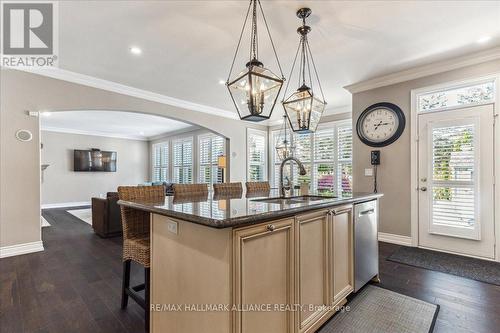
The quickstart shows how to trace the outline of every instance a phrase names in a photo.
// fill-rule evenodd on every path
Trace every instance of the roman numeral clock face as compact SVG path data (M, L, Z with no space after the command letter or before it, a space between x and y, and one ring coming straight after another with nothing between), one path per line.
M357 129L358 135L364 143L370 146L378 147L385 146L395 141L401 134L404 128L404 115L398 106L391 104L396 108L379 105L374 105L370 107L363 112L358 120ZM390 104L388 103L378 103L381 104Z

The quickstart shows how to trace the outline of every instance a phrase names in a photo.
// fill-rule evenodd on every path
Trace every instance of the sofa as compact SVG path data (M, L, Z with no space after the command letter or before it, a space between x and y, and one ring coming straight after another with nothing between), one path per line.
M108 192L105 198L92 198L92 226L96 234L104 238L118 236L122 234L122 228L120 207L117 203L118 199L118 192Z

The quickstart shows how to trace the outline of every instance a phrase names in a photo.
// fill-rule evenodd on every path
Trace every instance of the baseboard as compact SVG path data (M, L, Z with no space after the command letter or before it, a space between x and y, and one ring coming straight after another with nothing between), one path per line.
M401 245L408 246L412 246L412 238L408 236L405 236L399 235L380 232L378 234L378 240L382 242L384 242Z
M0 247L0 258L4 258L19 255L43 251L44 249L42 241L35 241L37 242L26 243L9 246Z
M91 204L91 202L87 202L73 202L61 203L47 204L43 204L41 205L41 209L61 208L71 207L84 206L90 206Z

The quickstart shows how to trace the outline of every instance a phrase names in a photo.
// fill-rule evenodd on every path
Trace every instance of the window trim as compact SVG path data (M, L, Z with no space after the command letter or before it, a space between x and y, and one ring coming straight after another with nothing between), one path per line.
M264 172L264 176L262 181L269 181L268 168L268 153L269 149L268 148L269 144L268 139L268 132L260 130L251 128L247 128L246 139L246 166L247 170L246 175L246 182L250 181L249 173L250 171L249 146L249 139L250 135L255 135L264 137L264 160L262 164Z

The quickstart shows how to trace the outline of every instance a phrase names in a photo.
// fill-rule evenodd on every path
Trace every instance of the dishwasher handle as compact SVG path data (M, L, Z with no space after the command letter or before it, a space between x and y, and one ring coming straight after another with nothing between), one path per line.
M375 209L373 208L366 210L359 213L359 216L369 215L375 213Z

